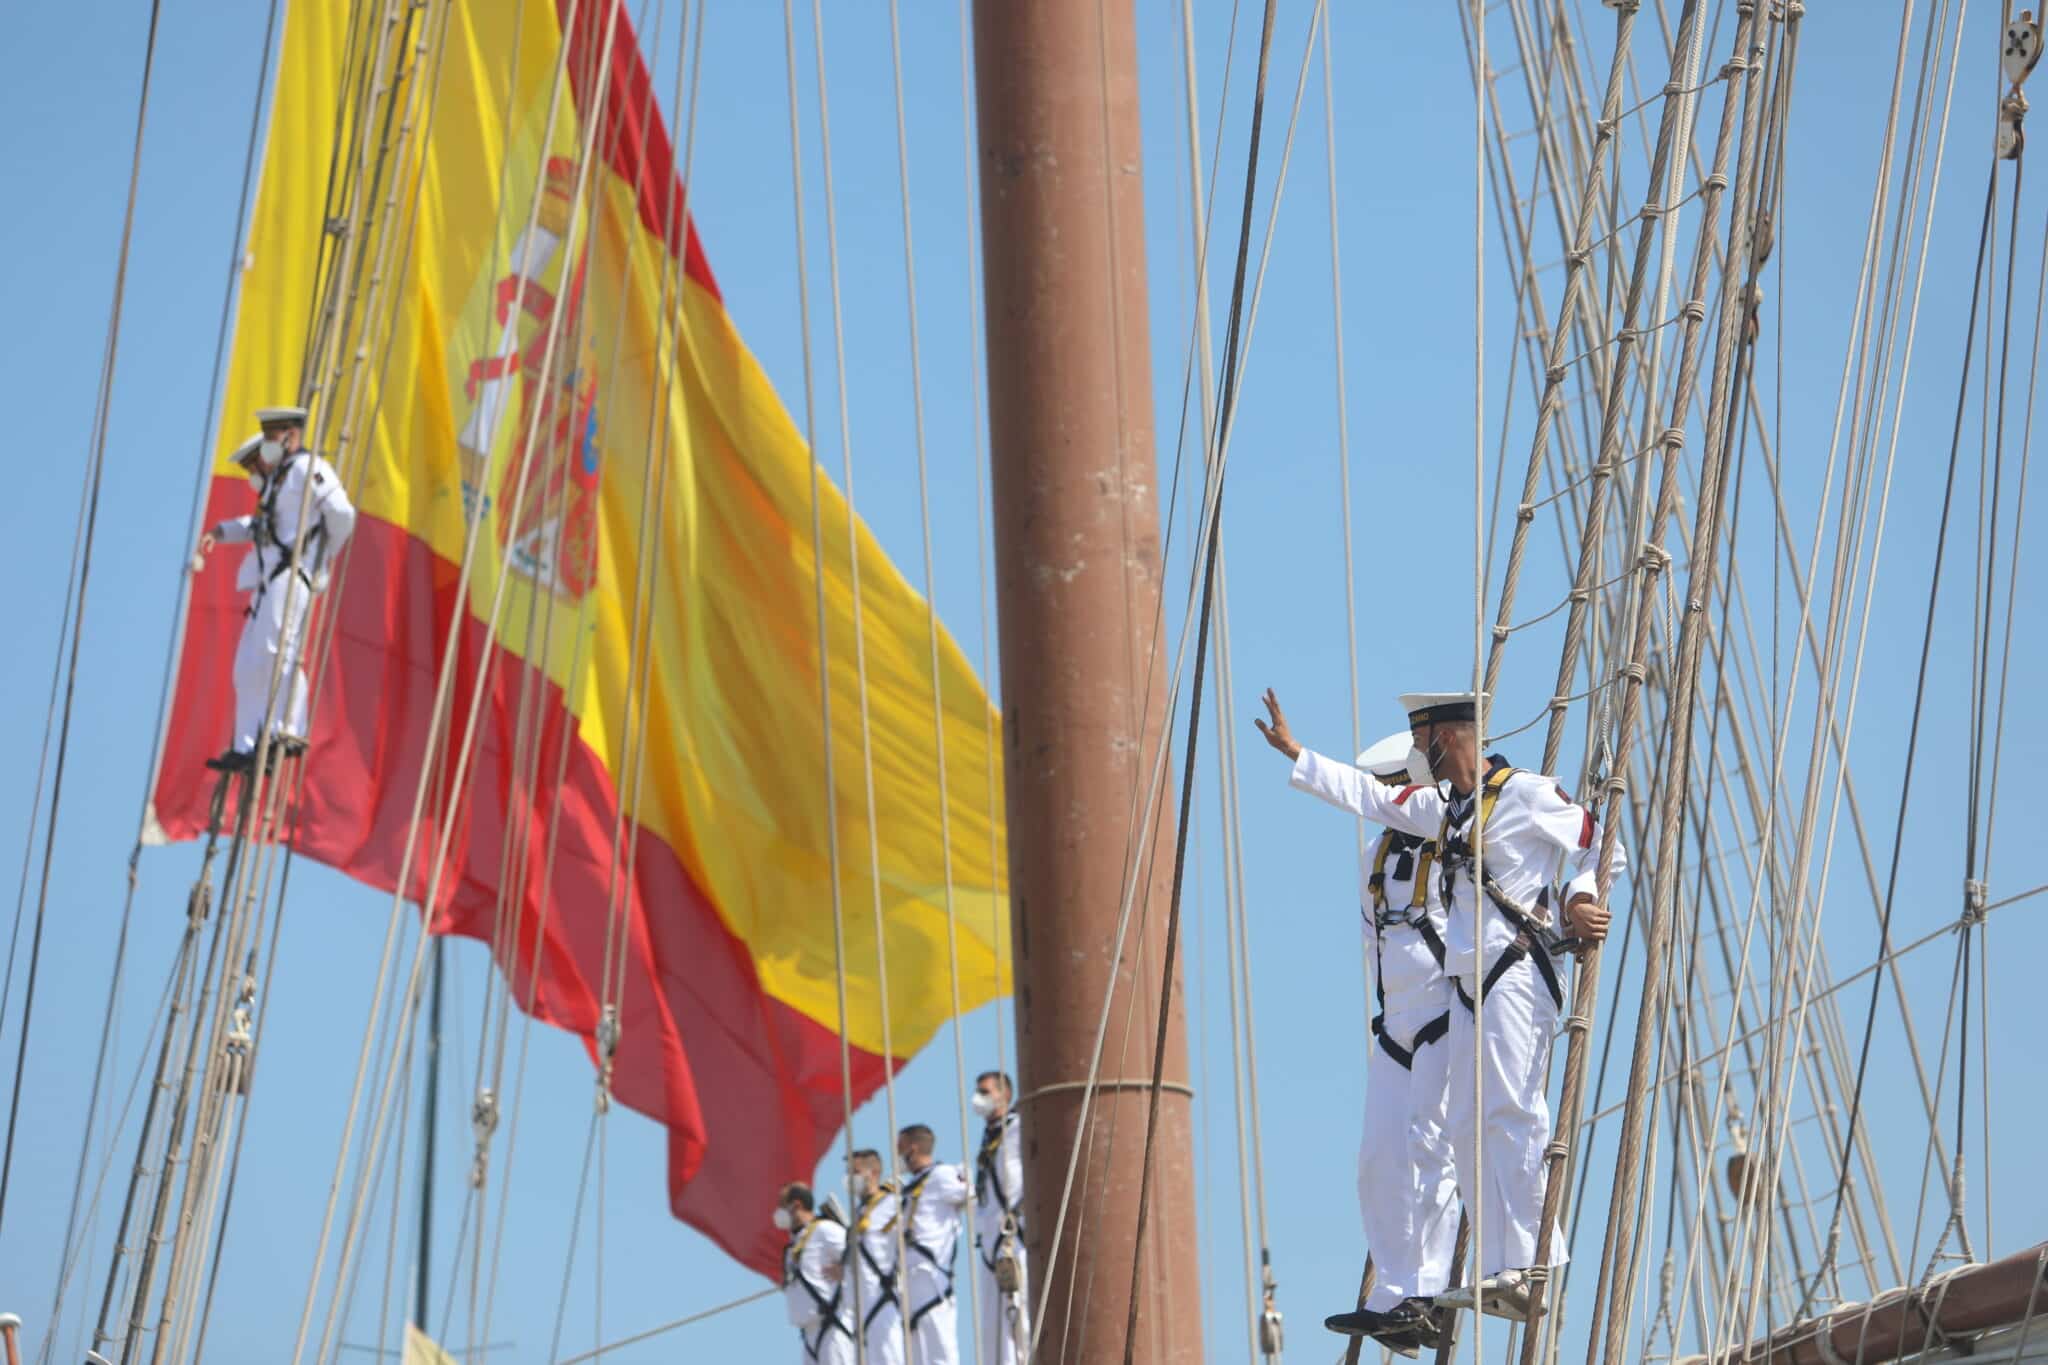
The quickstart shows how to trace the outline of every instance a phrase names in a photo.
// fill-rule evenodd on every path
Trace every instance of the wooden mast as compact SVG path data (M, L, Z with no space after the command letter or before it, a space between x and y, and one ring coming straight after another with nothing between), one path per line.
M1161 576L1134 22L1131 0L976 0L974 32L1009 859L1033 1309L1052 1278L1041 1334L1046 1358L1123 1359L1148 1095L1172 863L1172 781L1163 783L1153 807L1132 920L1120 962L1113 947L1150 782L1164 744L1166 658L1157 631ZM1148 1365L1194 1365L1202 1356L1184 1017L1174 989L1134 1355ZM1105 993L1114 991L1113 1021L1135 1005L1137 1025L1108 1034L1094 1097L1082 1108ZM1076 1134L1084 1148L1061 1245L1052 1245Z

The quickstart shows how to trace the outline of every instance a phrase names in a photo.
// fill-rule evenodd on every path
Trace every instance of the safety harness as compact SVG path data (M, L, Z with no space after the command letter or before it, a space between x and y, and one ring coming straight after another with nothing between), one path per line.
M849 1242L876 1279L879 1287L875 1302L867 1306L861 1326L864 1334L883 1308L897 1301L897 1267L884 1268L868 1248L865 1236L870 1215L883 1198L897 1192L894 1183L882 1182L877 1189L864 1203L849 1234ZM893 1215L878 1231L882 1233L892 1232L897 1217Z
M976 1186L977 1204L986 1204L992 1198L1002 1214L1000 1230L992 1247L983 1247L980 1231L976 1231L975 1248L977 1257L994 1278L1004 1293L1012 1293L1020 1277L1016 1257L1016 1241L1021 1235L1021 1217L1014 1197L1003 1187L1000 1164L1001 1146L1009 1128L1017 1122L1015 1113L1006 1113L1003 1117L988 1121L976 1160L977 1178Z
M1376 994L1379 1010L1371 1022L1371 1030L1382 1050L1403 1069L1412 1070L1415 1051L1446 1036L1450 1022L1448 1009L1422 1025L1407 1048L1394 1041L1385 1028L1384 960L1381 940L1388 930L1405 927L1415 929L1441 969L1447 956L1444 944L1426 910L1429 870L1436 856L1437 844L1389 828L1380 836L1367 885L1373 909ZM1395 857L1394 879L1413 883L1410 903L1398 912L1390 907L1385 890L1388 857Z
M807 1359L816 1360L829 1333L837 1330L851 1337L851 1333L839 1314L844 1285L836 1285L828 1298L801 1272L801 1255L820 1222L827 1220L828 1215L820 1213L794 1237L785 1252L785 1287L793 1283L802 1287L817 1309L822 1323L814 1338L798 1329Z
M252 535L261 564L264 551L271 548L278 552L277 564L261 576L250 610L251 615L271 583L289 571L296 572L309 591L313 588L313 577L306 567L307 563L324 568L323 555L327 528L323 514L305 534L298 562L294 562L292 545L283 541L277 533L277 503L283 489L287 472L301 459L312 461L312 452L299 450L267 475L252 529ZM309 464L308 477L317 495L307 500L317 516L320 507L319 488L327 476Z
M955 1293L955 1266L957 1262L957 1240L951 1256L943 1264L934 1251L911 1235L915 1215L924 1185L931 1174L938 1167L935 1163L914 1174L904 1185L900 1216L903 1220L905 1248L922 1256L945 1276L945 1289L911 1314L909 1325L913 1331L922 1320L943 1303L952 1301Z
M1547 911L1549 888L1539 891L1536 913L1532 913L1508 897L1491 875L1482 869L1480 884L1486 896L1518 931L1515 939L1492 964L1481 981L1479 993L1481 999L1509 969L1525 957L1532 962L1558 1009L1564 1001L1553 955L1566 949L1567 943L1546 927L1539 917ZM1454 803L1446 803L1438 844L1444 905L1451 906L1457 873L1472 863L1471 846L1464 837L1452 835ZM1493 755L1476 805L1479 828L1489 824L1500 794L1510 780L1524 771ZM1451 983L1459 1001L1471 1013L1476 1002L1455 976ZM1459 827L1470 829L1469 820Z

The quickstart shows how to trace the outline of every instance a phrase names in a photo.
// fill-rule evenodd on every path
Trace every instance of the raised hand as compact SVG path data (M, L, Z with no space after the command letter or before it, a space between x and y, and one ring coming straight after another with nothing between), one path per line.
M1299 756L1302 746L1294 740L1274 691L1269 688L1264 693L1262 699L1270 718L1270 725L1265 721L1254 718L1255 726L1270 746L1292 760Z

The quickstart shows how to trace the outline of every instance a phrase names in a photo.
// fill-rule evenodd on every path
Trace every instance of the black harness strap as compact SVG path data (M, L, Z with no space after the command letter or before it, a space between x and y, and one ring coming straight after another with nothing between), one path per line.
M875 1276L880 1287L874 1303L868 1307L863 1319L862 1326L864 1331L871 1326L883 1309L897 1302L896 1272L894 1268L885 1271L871 1254L863 1240L859 1249L861 1257Z
M801 1255L816 1225L814 1220L790 1245L785 1254L785 1284L793 1282L801 1286L819 1312L822 1321L815 1338L809 1337L800 1327L799 1334L807 1359L816 1360L829 1333L835 1329L851 1337L851 1331L840 1318L839 1313L844 1286L835 1286L831 1295L826 1297L801 1271Z
M984 1136L976 1161L978 1179L976 1190L978 1203L986 1202L987 1197L992 1194L1000 1210L1007 1215L1015 1212L1014 1202L1002 1184L999 1162L1000 1148L1010 1124L1016 1121L1014 1114L1006 1113L1002 1118L989 1121L985 1126Z
M321 565L326 536L325 517L319 513L319 500L312 498L307 499L319 520L305 533L301 559L295 564L292 545L284 543L276 532L277 503L282 491L287 471L300 459L313 460L311 452L301 450L285 461L266 479L253 530L258 555L266 546L279 551L279 562L262 579L256 596L260 599L269 584L289 571L297 573L310 591L313 581L305 564ZM316 488L323 479L317 468L309 465L307 480Z
M884 1268L869 1249L865 1237L868 1218L874 1207L885 1194L895 1194L894 1186L885 1183L880 1190L868 1200L849 1231L849 1244L856 1249L862 1261L874 1275L879 1287L875 1302L868 1306L861 1323L863 1333L869 1328L883 1309L898 1302L897 1267ZM900 1202L897 1216L902 1216Z
M1425 1023L1417 1032L1410 1046L1404 1048L1393 1040L1383 1025L1383 1016L1374 1018L1371 1027L1379 1046L1394 1061L1404 1069L1412 1071L1414 1056L1422 1047L1440 1040L1448 1034L1450 1015L1448 1009Z
M1482 999L1506 972L1525 957L1533 963L1556 1007L1562 1010L1563 1000L1561 986L1551 956L1540 940L1525 929L1510 946L1497 957L1481 983L1479 994ZM1457 997L1469 1013L1474 1012L1474 1000L1456 977L1452 982Z
M902 1211L899 1216L903 1219L904 1242L907 1249L920 1255L946 1277L944 1290L912 1313L908 1324L913 1329L941 1304L952 1301L955 1295L955 1267L957 1263L957 1240L954 1249L954 1255L942 1263L929 1247L911 1236L915 1212L925 1181L937 1166L933 1165L918 1173L904 1185L902 1196Z
M1385 1011L1383 936L1387 930L1400 927L1414 927L1441 970L1446 960L1446 947L1426 911L1427 880L1437 844L1388 828L1381 835L1367 887L1373 903L1375 973L1374 982L1379 1011L1369 1025L1384 1052L1404 1069L1412 1070L1414 1049L1443 1037L1448 1030L1448 1011L1424 1026L1409 1049L1394 1043L1384 1028ZM1394 878L1412 882L1411 902L1404 912L1391 910L1385 893L1386 863L1391 854L1397 857Z

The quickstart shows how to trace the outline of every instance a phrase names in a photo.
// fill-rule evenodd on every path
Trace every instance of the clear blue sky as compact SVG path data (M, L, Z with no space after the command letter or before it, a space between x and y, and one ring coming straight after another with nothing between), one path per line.
M264 7L256 0L167 7L163 20L20 1134L0 1246L1 1302L43 1340L180 569ZM1344 753L1349 742L1321 90L1313 86L1284 204L1234 445L1227 529L1243 820L1272 1248L1297 1358L1334 1353L1318 1320L1354 1289L1361 1251L1352 1189L1365 1049L1355 867L1347 822L1292 793L1250 727L1257 689L1276 685L1306 742ZM1452 6L1338 7L1336 115L1366 739L1398 727L1394 693L1471 676L1472 90ZM147 7L82 1L26 8L0 53L0 257L9 260L0 371L13 488L3 517L10 576L0 828L25 832L126 187ZM215 1359L276 1359L302 1295L388 901L319 868L297 871L215 1327ZM1788 151L1788 204L1760 377L1781 391L1787 514L1803 547L1813 529L1897 33L1888 15L1810 6ZM1990 136L1997 16L1980 6L1967 34L1894 486L1852 766L1882 876L1889 853ZM827 38L859 510L914 575L919 545L886 11L833 5ZM973 656L985 627L976 593L967 186L955 8L906 5L906 59L940 610ZM779 6L715 6L708 20L693 207L731 313L786 398L800 412L800 339ZM625 1112L609 1119L602 1243L587 1216L572 1271L564 1351L687 1314L762 1284L668 1217L661 1133ZM580 1045L536 1028L492 1338L495 1362L544 1360L562 1281L592 1089ZM2000 913L1991 924L1988 1173L1974 1071L1969 1116L1972 1235L1989 1252L2029 1246L2046 1231L2028 1003L2047 938L2035 902ZM1198 870L1189 882L1205 1314L1212 1359L1242 1359L1245 1348L1214 770L1205 763ZM1901 940L1954 918L1961 878L1974 419L1897 903ZM1174 454L1192 309L1177 5L1140 3L1155 368L1163 486ZM2031 836L2045 730L2029 683L2046 661L2036 615L2023 609L1993 899L2048 880L2048 859ZM112 1084L125 1094L197 860L192 848L150 851L142 864ZM1888 999L1880 1017L1867 1117L1901 1240L1911 1240L1925 1123ZM446 1268L467 1161L480 945L453 947L438 1254ZM764 1303L615 1357L621 1360L785 1360L794 1349L778 1303ZM1826 925L1831 970L1871 959L1875 935L1844 821ZM1488 451L1503 419L1512 326L1511 273L1489 217L1487 261ZM1556 665L1556 624L1516 637L1498 705L1498 730L1538 714ZM954 1047L948 1034L899 1079L903 1117L955 1134ZM1774 591L1761 471L1753 470L1741 529L1746 584L1767 653ZM1255 16L1239 34L1218 220L1234 231ZM1938 1052L1953 951L1936 945L1907 963L1923 1047ZM125 1142L80 1282L72 1287L57 1356L75 1358L82 1313L96 1304ZM1269 185L1310 7L1286 4L1275 46ZM1201 9L1198 44L1205 138L1223 81L1227 7ZM1521 616L1561 592L1556 539L1539 522ZM814 283L823 290L815 100L804 55ZM997 1055L995 1010L964 1021L970 1074ZM1794 709L1787 782L1804 773L1811 666ZM381 1230L348 1340L372 1340ZM1507 446L1518 478L1533 405L1518 378ZM1609 53L1610 13L1585 5L1593 39L1582 55L1598 67ZM1780 679L1790 673L1795 607L1779 585ZM11 1063L21 1022L19 967L0 1050ZM1626 201L1642 193L1640 130L1630 128ZM858 1138L886 1140L879 1098L857 1117ZM1175 534L1169 596L1179 597L1191 538ZM1841 997L1853 1049L1864 995ZM2014 325L2022 356L2031 316L2025 283ZM2020 278L2039 264L2032 229L2023 229ZM1224 245L1211 272L1219 309L1228 294ZM2024 407L2024 363L2015 361L2012 416Z

